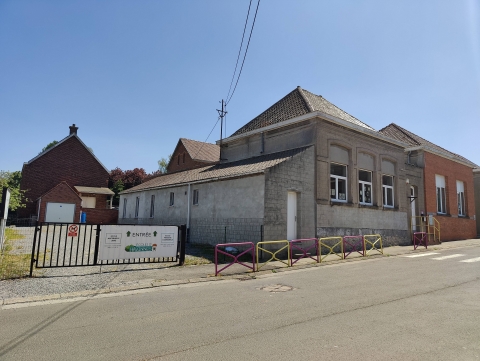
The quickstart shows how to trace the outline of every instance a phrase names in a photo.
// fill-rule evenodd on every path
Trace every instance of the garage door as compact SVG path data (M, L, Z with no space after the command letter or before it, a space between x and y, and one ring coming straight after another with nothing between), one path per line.
M46 211L45 222L53 222L72 223L74 222L75 204L63 203L58 203L48 202L46 207Z

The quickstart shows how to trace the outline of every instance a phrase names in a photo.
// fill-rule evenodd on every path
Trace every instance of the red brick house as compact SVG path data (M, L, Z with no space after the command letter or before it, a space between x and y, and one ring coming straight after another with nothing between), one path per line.
M202 167L218 163L220 159L220 148L218 145L214 144L197 141L184 138L180 138L174 151L167 167L167 172L169 173Z
M28 200L24 209L19 210L19 217L27 218L35 218L43 222L79 222L81 213L86 213L87 223L115 223L118 216L118 211L111 208L111 199L114 193L107 187L109 172L81 140L77 134L78 127L73 124L70 128L70 134L52 147L41 153L23 165L22 172L21 189L26 191L25 195Z
M428 217L432 216L439 225L441 241L447 241L476 238L476 220L473 169L479 167L467 159L438 146L393 123L378 132L411 145L405 149L405 168L411 167L423 169L423 187L419 187L420 194L416 194L412 191L411 202L418 202L416 211L412 208L411 229L418 228L419 218L424 216L429 223Z

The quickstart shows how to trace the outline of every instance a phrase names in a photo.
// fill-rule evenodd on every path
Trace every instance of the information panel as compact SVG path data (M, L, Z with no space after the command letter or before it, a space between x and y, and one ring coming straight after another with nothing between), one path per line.
M120 259L176 257L178 244L178 226L146 226L110 225L101 225L101 234L99 248L99 260L116 260Z

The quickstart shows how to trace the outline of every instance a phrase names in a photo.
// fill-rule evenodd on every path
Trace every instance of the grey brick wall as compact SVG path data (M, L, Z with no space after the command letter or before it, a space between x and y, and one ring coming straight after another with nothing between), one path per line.
M309 238L315 236L315 202L314 181L315 177L314 160L314 146L308 148L301 154L295 156L291 159L267 170L265 177L265 203L264 240L279 240L286 239L287 235L287 195L288 191L293 191L297 193L297 238Z

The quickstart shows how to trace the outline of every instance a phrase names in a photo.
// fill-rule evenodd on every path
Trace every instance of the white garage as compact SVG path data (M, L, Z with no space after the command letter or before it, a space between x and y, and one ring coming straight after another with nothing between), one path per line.
M75 204L69 203L62 203L48 202L46 206L46 211L45 222L54 222L69 223L73 223L74 221L75 208Z

